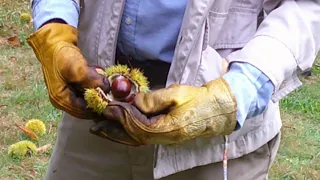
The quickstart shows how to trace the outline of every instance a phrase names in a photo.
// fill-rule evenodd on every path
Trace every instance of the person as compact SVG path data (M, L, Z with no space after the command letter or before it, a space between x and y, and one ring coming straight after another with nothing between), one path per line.
M144 180L159 179L163 180L190 179L204 180L215 179L229 179L252 180L267 179L269 170L278 151L281 135L281 120L279 106L279 101L301 85L297 75L311 68L320 47L320 1L302 0L180 0L176 1L100 0L96 1L54 0L31 0L34 27L36 31L27 39L41 65L50 100L55 107L64 111L58 130L58 135L45 179L110 179L125 180L129 179ZM106 108L102 115L98 115L88 108L83 98L83 92L85 88L101 87L104 92L110 92L110 84L99 70L116 64L129 64L133 67L141 68L149 80L152 91L148 93L139 93L132 104L114 101Z

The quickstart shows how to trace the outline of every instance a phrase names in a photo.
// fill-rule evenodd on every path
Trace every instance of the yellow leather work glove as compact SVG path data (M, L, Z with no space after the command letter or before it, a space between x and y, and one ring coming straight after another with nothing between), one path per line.
M80 50L77 46L77 29L67 24L59 23L48 23L31 35L28 39L28 43L32 47L37 58L42 65L42 69L50 100L53 106L70 114L73 116L84 119L89 119L95 117L95 113L87 109L83 94L84 88L93 88L100 87L107 93L110 89L109 83L105 77L97 72L101 70L96 67L89 67Z
M104 121L92 127L90 132L114 141L125 144L136 146L148 144L173 144L199 137L211 137L230 134L235 130L237 119L236 120L237 106L235 97L226 81L221 78L209 82L200 87L189 86L185 85L173 85L167 88L160 89L147 94L141 93L136 96L134 102L134 106L126 103L116 102L111 102L104 112L104 116L110 121ZM109 128L114 125L119 127L115 132L115 128Z

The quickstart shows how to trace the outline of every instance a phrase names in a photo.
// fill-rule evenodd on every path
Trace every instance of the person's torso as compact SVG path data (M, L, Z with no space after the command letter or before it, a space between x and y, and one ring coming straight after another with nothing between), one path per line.
M257 29L259 24L259 15L261 11L263 0L189 0L186 7L174 48L170 71L168 72L167 86L175 83L199 86L213 79L220 77L221 63L221 57L225 57L232 52L242 48L253 36ZM107 1L103 0L85 0L80 12L80 19L78 28L79 32L79 46L83 53L89 64L93 65L108 66L115 64L115 57L123 11L125 8L125 0L111 0ZM155 177L160 177L200 165L221 161L223 157L224 141L224 137L220 136L212 138L198 138L182 144L171 146L158 146L154 171ZM254 118L246 120L243 127L229 136L229 159L236 158L249 153L255 150L270 140L280 131L281 123L278 104L270 102L268 109L265 113ZM144 43L142 36L138 43ZM169 29L169 26L162 25ZM158 36L163 36L159 32ZM170 23L170 17L167 22Z

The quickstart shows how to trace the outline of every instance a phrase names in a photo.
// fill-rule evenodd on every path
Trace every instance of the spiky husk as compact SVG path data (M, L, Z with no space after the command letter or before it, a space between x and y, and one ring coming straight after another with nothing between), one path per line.
M24 23L29 23L32 19L31 15L28 13L22 13L20 16L20 21Z
M32 131L37 135L41 136L45 135L46 131L46 127L44 123L41 120L37 119L32 119L28 121L25 125L25 127Z
M11 145L8 150L9 157L10 156L16 158L22 159L27 156L31 156L32 155L37 154L37 148L35 144L33 142L25 140L26 141L21 141Z
M106 67L105 73L107 77L108 77L112 76L116 74L120 74L128 77L132 80L139 85L139 91L141 92L145 92L149 91L149 83L147 79L141 70L137 68L133 68L131 69L124 65L118 64L120 65L114 65L107 68Z
M121 64L117 65L114 65L109 67L105 69L105 72L106 76L110 76L114 74L121 74L127 76L129 75L130 70L126 65L122 65Z
M143 72L136 68L132 69L131 68L130 74L131 75L129 75L132 80L136 82L139 86L139 90L140 92L144 92L144 93L148 91L149 91L149 83L147 79L144 75Z
M136 68L132 68L132 69L129 68L125 65L114 65L105 69L105 73L104 74L108 79L111 85L113 79L117 76L120 75L126 76L134 85L133 92L131 93L144 92L148 92L149 90L149 83L147 79L144 75L143 72ZM95 112L99 114L101 114L104 110L108 104L110 102L115 99L112 95L112 93L106 94L100 89L95 89L91 88L85 90L84 97L87 103L87 108L91 108Z
M108 104L108 102L103 99L100 95L98 91L95 89L86 89L84 95L84 99L86 100L88 109L89 108L92 108L94 112L98 112L96 113L101 114L104 110Z

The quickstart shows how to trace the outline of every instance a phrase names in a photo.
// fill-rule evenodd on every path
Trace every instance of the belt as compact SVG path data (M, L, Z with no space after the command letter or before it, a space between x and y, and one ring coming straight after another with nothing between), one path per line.
M121 53L117 50L116 57L116 64L120 64L125 65L132 68L138 68L143 71L144 75L148 78L149 84L151 89L156 89L165 87L166 81L167 81L167 77L170 67L170 63L158 60L154 60L140 61L136 60L130 56L126 56Z

